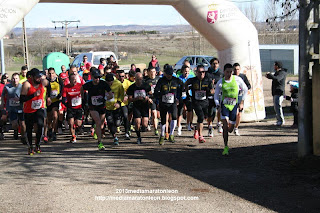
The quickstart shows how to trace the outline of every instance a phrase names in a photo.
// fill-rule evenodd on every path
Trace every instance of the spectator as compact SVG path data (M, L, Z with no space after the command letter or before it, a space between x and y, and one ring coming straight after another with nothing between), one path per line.
M285 122L283 114L282 106L284 91L285 93L285 84L287 72L287 69L282 68L282 62L278 61L277 60L274 64L274 68L275 72L276 73L272 74L269 72L265 75L268 79L272 79L272 94L273 98L274 108L276 114L277 122L274 124L281 127Z
M299 82L295 81L289 81L288 84L290 84L290 90L291 96L285 96L285 99L291 102L291 109L290 107L292 114L293 112L294 117L294 121L292 126L290 127L293 128L297 128L298 126L298 94Z
M148 68L153 67L155 67L157 72L160 70L160 66L157 59L155 55L152 55L151 61L149 63Z

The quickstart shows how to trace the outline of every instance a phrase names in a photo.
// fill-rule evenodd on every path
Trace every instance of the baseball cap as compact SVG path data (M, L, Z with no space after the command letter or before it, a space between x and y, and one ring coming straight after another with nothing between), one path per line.
M44 73L38 69L36 68L34 68L30 70L29 73L30 75L36 77L40 77L44 75Z
M100 78L101 76L101 74L99 70L95 69L93 71L92 69L91 75L95 78Z
M166 67L167 68L163 71L168 75L173 75L173 71L174 72L172 67L170 66Z
M111 82L109 81L114 81L114 75L110 73L106 75L105 80Z

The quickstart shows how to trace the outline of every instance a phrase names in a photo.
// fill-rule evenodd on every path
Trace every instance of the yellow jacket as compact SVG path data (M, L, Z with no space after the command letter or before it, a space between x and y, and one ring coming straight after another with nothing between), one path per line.
M115 106L113 105L117 102L120 102L122 107L126 105L123 103L124 95L124 89L122 83L118 80L114 80L112 85L111 86L111 91L113 94L113 98L109 100L106 101L106 109L109 110L116 110Z

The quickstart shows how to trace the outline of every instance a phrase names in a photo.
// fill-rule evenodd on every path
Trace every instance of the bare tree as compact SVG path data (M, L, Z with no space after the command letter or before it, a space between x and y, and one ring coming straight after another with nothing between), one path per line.
M51 38L51 34L49 31L40 29L32 33L31 38L29 41L29 45L33 47L35 52L39 53L41 58L42 59L47 52L48 46L50 45L51 41L50 36Z
M243 12L245 15L251 22L256 23L259 19L258 9L256 4L252 2L251 2L249 6L245 7L243 10Z

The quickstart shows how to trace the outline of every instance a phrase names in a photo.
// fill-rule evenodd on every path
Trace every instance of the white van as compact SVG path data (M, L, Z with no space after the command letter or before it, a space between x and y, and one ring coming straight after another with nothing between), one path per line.
M90 61L94 67L98 68L98 67L100 63L100 58L104 58L106 59L112 55L117 63L118 63L117 57L116 56L113 52L109 51L102 51L98 52L90 52L82 53L76 56L71 65L78 66L83 60L83 56L86 55L88 59L89 63Z

